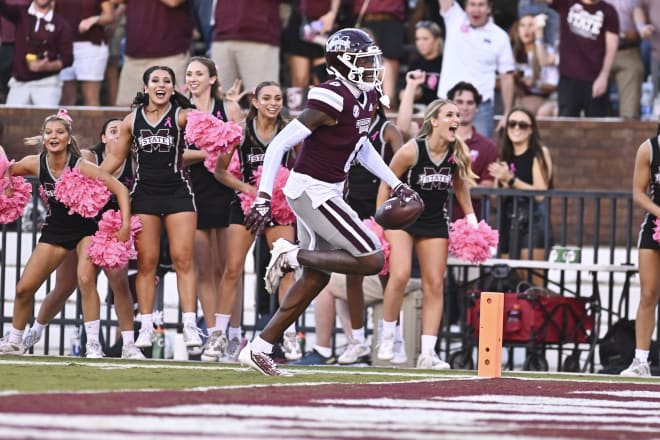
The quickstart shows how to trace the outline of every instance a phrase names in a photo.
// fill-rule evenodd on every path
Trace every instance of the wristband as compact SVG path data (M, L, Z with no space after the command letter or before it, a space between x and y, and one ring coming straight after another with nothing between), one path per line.
M465 216L466 221L469 225L476 226L478 225L478 222L475 214L474 213L470 213Z
M509 187L513 187L514 184L517 178L514 174L507 182L507 183Z

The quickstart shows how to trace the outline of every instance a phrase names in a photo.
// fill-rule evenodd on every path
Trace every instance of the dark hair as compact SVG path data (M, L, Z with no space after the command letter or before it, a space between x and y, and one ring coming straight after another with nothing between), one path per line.
M210 77L216 77L215 83L211 84L211 96L215 98L220 98L219 90L221 85L216 65L212 60L206 57L196 56L192 57L188 63L188 67L192 62L198 62L204 65L207 69Z
M169 66L152 66L145 70L142 77L144 86L147 86L151 75L154 71L159 70L167 71L171 78L174 86L176 86L176 79L174 71ZM174 106L184 108L195 108L194 106L186 96L174 89L170 101ZM132 107L144 106L148 105L148 93L140 91L136 95L132 103Z
M105 121L103 125L101 130L100 135L104 135L107 128L110 123L116 121L122 121L122 119L120 118L118 118L114 117L116 118L111 118Z
M548 181L548 187L553 188L553 174L550 169L544 155L537 122L534 113L523 107L514 107L506 116L507 124L512 114L516 112L521 112L527 115L531 122L531 131L528 148L532 152L534 157L539 159L541 166L541 171L543 175ZM508 163L513 162L514 152L513 144L508 135L508 131L506 128L501 132L500 139L500 155L502 160Z
M472 93L477 107L481 105L482 101L482 96L473 84L465 81L460 81L453 86L447 93L447 98L453 101L456 94L460 93L458 92L468 91Z
M264 87L271 86L276 86L282 90L281 86L277 82L273 81L263 81L256 86L254 89L253 99L258 99L261 91ZM246 128L257 117L258 111L256 107L250 102L250 106L245 122ZM277 133L281 130L286 126L287 122L282 115L281 111L277 117L276 123L277 127ZM247 135L252 137L251 130L246 130ZM258 141L255 139L250 139L250 143L254 144Z

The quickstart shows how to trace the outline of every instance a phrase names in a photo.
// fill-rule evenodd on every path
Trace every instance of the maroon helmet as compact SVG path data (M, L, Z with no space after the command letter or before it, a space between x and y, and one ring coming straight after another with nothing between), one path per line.
M345 28L334 33L327 40L325 48L325 57L328 71L334 76L342 78L358 87L361 91L368 91L375 88L379 90L382 83L384 70L382 59L382 52L371 37L364 31L354 28Z

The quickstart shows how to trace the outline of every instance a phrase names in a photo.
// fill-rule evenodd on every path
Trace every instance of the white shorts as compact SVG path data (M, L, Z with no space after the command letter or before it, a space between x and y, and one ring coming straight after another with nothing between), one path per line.
M72 66L64 69L59 73L63 81L103 81L109 54L108 46L104 43L100 45L96 45L90 42L81 41L83 42L74 42L73 47L74 62Z
M6 106L29 105L58 108L62 91L62 82L59 74L55 74L48 77L37 80L23 82L19 81L12 77L8 83L9 91L6 102Z

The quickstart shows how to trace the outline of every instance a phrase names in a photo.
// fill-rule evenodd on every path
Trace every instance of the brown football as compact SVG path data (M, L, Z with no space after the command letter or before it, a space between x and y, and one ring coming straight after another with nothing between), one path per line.
M386 229L403 229L413 224L420 216L424 209L424 205L422 201L417 199L410 199L404 206L398 197L392 197L384 202L377 210L375 216L376 222Z

